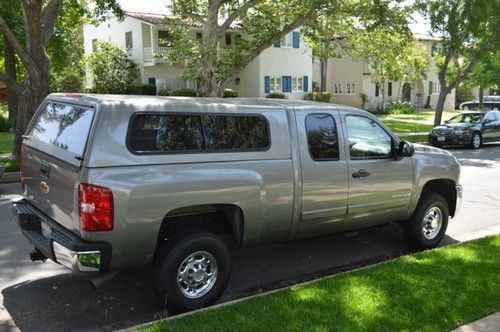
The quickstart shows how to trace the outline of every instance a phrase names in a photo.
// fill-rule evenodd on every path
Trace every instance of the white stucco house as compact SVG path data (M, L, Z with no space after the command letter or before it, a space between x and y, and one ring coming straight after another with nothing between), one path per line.
M163 22L166 15L137 12L125 12L125 17L121 21L115 18L111 18L97 26L91 25L84 25L84 41L85 53L89 54L95 51L95 45L98 40L110 41L118 46L128 50L129 54L139 66L142 82L156 85L158 91L167 88L173 89L186 88L196 89L196 82L183 80L181 76L185 68L185 64L179 63L170 63L163 59L153 56L153 54L165 55L168 51L169 29ZM290 99L302 99L311 90L313 65L311 48L301 38L299 28L263 52L247 66L229 87L237 91L240 97L263 97L272 92L282 92ZM237 26L233 26L220 42L221 47L231 47L241 35ZM197 23L189 23L188 27L193 38L201 38L201 26ZM87 86L91 87L92 81L90 73L87 73Z
M382 90L372 76L369 65L361 59L357 59L348 55L338 58L330 58L327 65L327 78L326 82L327 90L332 95L331 102L362 108L362 102L361 93L365 94L368 100L364 107L366 109L376 109L382 102ZM436 107L440 87L438 80L436 68L432 56L433 46L437 41L436 39L428 36L418 34L414 34L414 38L426 47L430 61L425 77L416 81L410 82L405 82L401 81L395 82L390 81L385 83L385 101L397 100L399 91L399 99L408 101L420 108L425 106L429 95L429 104L432 109ZM444 109L454 109L455 105L455 91L453 90L446 98ZM320 82L320 62L314 59L313 76L313 82Z

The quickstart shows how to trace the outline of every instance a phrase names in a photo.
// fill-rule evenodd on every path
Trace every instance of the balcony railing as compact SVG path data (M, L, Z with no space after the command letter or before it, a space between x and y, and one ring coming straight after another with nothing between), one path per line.
M168 52L168 47L144 47L143 56L143 61L147 63L163 63L167 62L165 58Z

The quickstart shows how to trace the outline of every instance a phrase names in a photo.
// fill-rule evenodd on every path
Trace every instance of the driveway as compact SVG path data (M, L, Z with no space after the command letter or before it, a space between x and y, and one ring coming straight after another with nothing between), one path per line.
M91 287L85 274L70 274L67 270L52 262L30 262L28 256L31 249L28 243L19 232L10 211L10 201L20 191L19 184L2 184L0 188L0 331L19 328L23 331L110 330L129 326L164 317L167 313L156 296L145 271L137 270L124 271L97 290ZM357 232L328 236L296 242L269 245L256 248L248 248L233 253L233 276L221 302L264 291L328 274L332 274L392 258L410 252L402 238L400 228L392 225ZM490 144L477 151L457 149L449 149L463 164L462 182L465 191L462 209L459 215L450 222L444 245L472 239L500 232L500 201L497 193L500 186L500 144Z

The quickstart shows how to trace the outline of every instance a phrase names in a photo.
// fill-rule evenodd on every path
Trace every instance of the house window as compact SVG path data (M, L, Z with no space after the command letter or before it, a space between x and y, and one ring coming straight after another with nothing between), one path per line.
M126 49L131 49L133 48L133 44L132 31L130 31L125 33L125 43Z
M303 92L303 77L293 77L292 80L292 92Z
M379 97L380 93L380 87L378 83L375 83L375 97Z
M340 83L334 83L333 93L336 95L341 95L342 93L342 84Z
M429 95L435 94L439 94L440 92L440 87L439 83L436 83L432 81L429 81Z
M225 44L228 46L232 45L232 38L231 34L225 34Z
M293 33L289 33L283 37L280 41L280 46L283 48L292 48L293 46Z
M165 31L159 30L158 33L158 46L161 47L171 47L172 37L169 31Z
M270 88L271 92L282 92L282 77L270 77Z
M97 41L99 40L95 39L92 39L92 51L93 53L97 52Z
M388 82L388 87L387 94L390 98L392 95L392 82Z
M346 88L346 93L349 95L354 95L355 93L355 83L347 83Z

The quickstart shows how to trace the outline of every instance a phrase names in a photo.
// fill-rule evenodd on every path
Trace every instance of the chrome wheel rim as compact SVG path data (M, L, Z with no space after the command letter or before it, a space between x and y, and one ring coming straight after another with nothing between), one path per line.
M481 140L480 136L478 134L474 134L473 139L473 146L474 148L478 148L480 146Z
M179 266L177 274L177 284L180 291L184 296L191 299L200 298L209 292L215 284L217 277L217 263L213 255L205 251L197 251L186 257Z
M427 210L425 214L423 219L422 228L423 234L426 239L431 240L435 238L438 234L442 227L443 215L441 209L438 207L432 207Z

